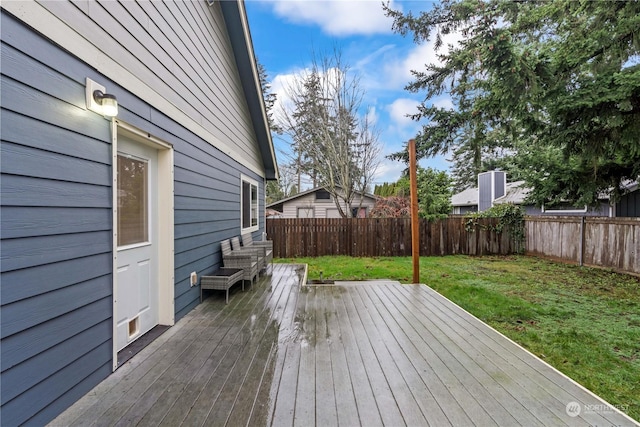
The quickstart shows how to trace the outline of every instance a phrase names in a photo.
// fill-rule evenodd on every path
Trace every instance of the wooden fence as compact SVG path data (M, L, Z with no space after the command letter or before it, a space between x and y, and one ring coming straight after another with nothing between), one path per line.
M525 251L527 255L539 256L576 264L603 267L640 275L640 218L562 217L530 216L525 219ZM351 219L310 219L267 219L266 224L267 237L274 241L274 257L312 257L326 255L371 256L411 256L411 220L390 218L380 219L369 218ZM481 218L470 231L465 226L467 219L461 216L453 216L446 219L432 222L420 219L420 256L464 254L469 255L516 254L521 248L508 231L503 233L492 232L492 227L498 223L496 218Z
M411 225L409 219L385 218L331 219L301 218L299 219L267 219L266 224L266 232L269 239L274 241L274 257L313 257L327 255L367 256L411 256ZM517 252L519 248L508 232L498 233L492 230L491 226L496 224L497 220L493 218L483 218L470 230L465 229L465 217L452 217L436 221L420 220L420 256L464 254L472 255L509 254Z
M528 217L525 222L526 246L526 254L545 257L582 265L603 267L640 275L640 218L572 217Z

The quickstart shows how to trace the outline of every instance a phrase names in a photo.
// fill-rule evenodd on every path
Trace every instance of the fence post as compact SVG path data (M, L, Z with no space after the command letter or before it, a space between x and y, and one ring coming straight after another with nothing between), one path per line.
M584 249L585 231L585 216L581 216L580 231L580 236L579 257L579 266L583 266Z

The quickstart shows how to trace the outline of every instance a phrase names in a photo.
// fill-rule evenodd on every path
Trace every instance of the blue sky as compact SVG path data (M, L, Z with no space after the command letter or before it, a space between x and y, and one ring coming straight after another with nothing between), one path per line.
M411 35L404 37L391 31L392 20L385 17L379 0L249 0L245 3L256 55L266 69L274 92L283 97L283 88L288 80L310 64L313 52L329 52L336 46L341 49L343 57L351 68L361 75L361 83L366 92L364 106L374 116L381 133L380 141L385 155L400 150L405 141L415 136L421 125L404 116L415 111L425 94L408 92L403 88L412 80L410 69L423 70L424 64L437 61L430 42L420 45L414 43ZM397 180L404 165L399 162L383 159L374 183L392 182ZM402 1L396 0L391 3L392 7L406 11L418 12L433 5L428 1ZM422 160L421 165L443 170L450 166L443 156L434 158ZM287 151L288 144L276 136L275 141L279 163L285 160L280 151ZM445 97L435 102L451 107L451 101Z

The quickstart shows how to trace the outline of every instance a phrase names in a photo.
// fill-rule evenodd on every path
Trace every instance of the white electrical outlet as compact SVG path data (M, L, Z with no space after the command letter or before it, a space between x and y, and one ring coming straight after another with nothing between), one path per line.
M197 279L197 274L196 272L192 272L190 275L190 279L191 287L196 286L198 278Z

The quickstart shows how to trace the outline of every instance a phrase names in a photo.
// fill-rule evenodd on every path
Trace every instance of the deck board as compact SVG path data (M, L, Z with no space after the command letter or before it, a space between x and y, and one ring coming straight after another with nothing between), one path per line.
M227 306L222 293L210 293L206 300L51 423L55 426L82 425L198 426L221 425L235 426L380 425L456 426L639 425L617 411L584 411L572 418L565 411L567 403L604 406L604 402L425 285L403 285L387 281L365 282L341 282L327 286L302 286L303 266L274 264L269 273L244 293L233 289Z
M365 366L365 362L357 345L357 341L355 336L356 330L348 315L346 297L334 299L334 305L335 305L339 321L340 331L348 365L347 365L354 393L354 397L361 425L381 425L382 420L376 400L374 390Z
M326 326L328 333L330 359L333 384L335 396L337 421L338 425L349 426L360 424L358 410L352 378L349 368L348 358L345 343L345 338L342 334L342 329L340 325L338 309L336 305L336 298L324 299L326 306Z
M485 362L489 361L469 348L469 353L464 352L457 342L442 336L432 322L422 316L409 315L406 320L410 323L420 324L424 329L429 331L430 335L420 336L423 340L442 343L445 347L455 351L456 357L450 363L454 368L458 378L467 378L470 390L498 425L512 425L529 421L529 415L519 401L515 399L508 393L483 369L478 369L473 359L481 358ZM388 292L384 294L392 301L391 316L395 312L410 312L415 311L415 307L411 306L411 300L401 300L398 293ZM436 347L434 351L443 351ZM519 419L518 415L524 415ZM462 345L466 344L462 341Z
M336 391L334 381L333 363L331 355L331 342L334 338L333 333L328 326L328 320L332 315L332 311L330 307L330 298L323 297L315 298L316 304L316 330L315 334L316 340L315 374L316 382L315 397L317 401L326 402L321 409L315 404L316 413L315 415L316 425L327 426L338 425ZM317 289L322 292L323 288Z
M261 312L259 316L251 317L251 324L248 332L247 343L238 356L236 363L225 384L224 391L219 397L212 408L204 425L214 425L225 419L232 425L245 425L250 417L256 394L264 377L268 364L273 362L272 352L279 333L275 311L268 308L270 306L276 306L288 297L288 292L284 292L286 288L282 286L277 286L274 291L265 293L270 296L264 305L266 309Z
M296 393L294 399L290 402L281 402L287 405L294 406L294 413L293 426L312 426L316 425L315 420L316 404L315 393L315 358L316 348L315 325L316 321L315 302L316 301L315 294L316 288L306 288L305 299L305 308L301 326L301 334L299 337L299 343L293 344L300 346Z
M346 292L341 295L347 309L348 320L354 332L355 341L372 390L383 424L388 425L400 425L404 424L402 415L384 371L384 367L381 363L376 354L373 347L376 343L372 343L365 327L366 320L362 316L362 310L359 311L352 292Z
M404 350L396 344L391 322L387 323L376 310L377 302L371 300L370 295L365 288L355 287L356 292L353 292L354 302L358 309L368 337L375 355L380 364L401 416L402 423L410 425L424 425L428 424L407 381L412 372L405 370L409 366L403 366L402 362L406 360L404 356ZM400 424L395 419L392 424Z
M274 425L293 425L295 410L296 391L298 384L298 374L300 363L301 341L302 325L305 314L307 292L301 292L309 288L299 288L294 314L287 322L281 324L278 342L278 355L273 382L270 393L270 411Z

